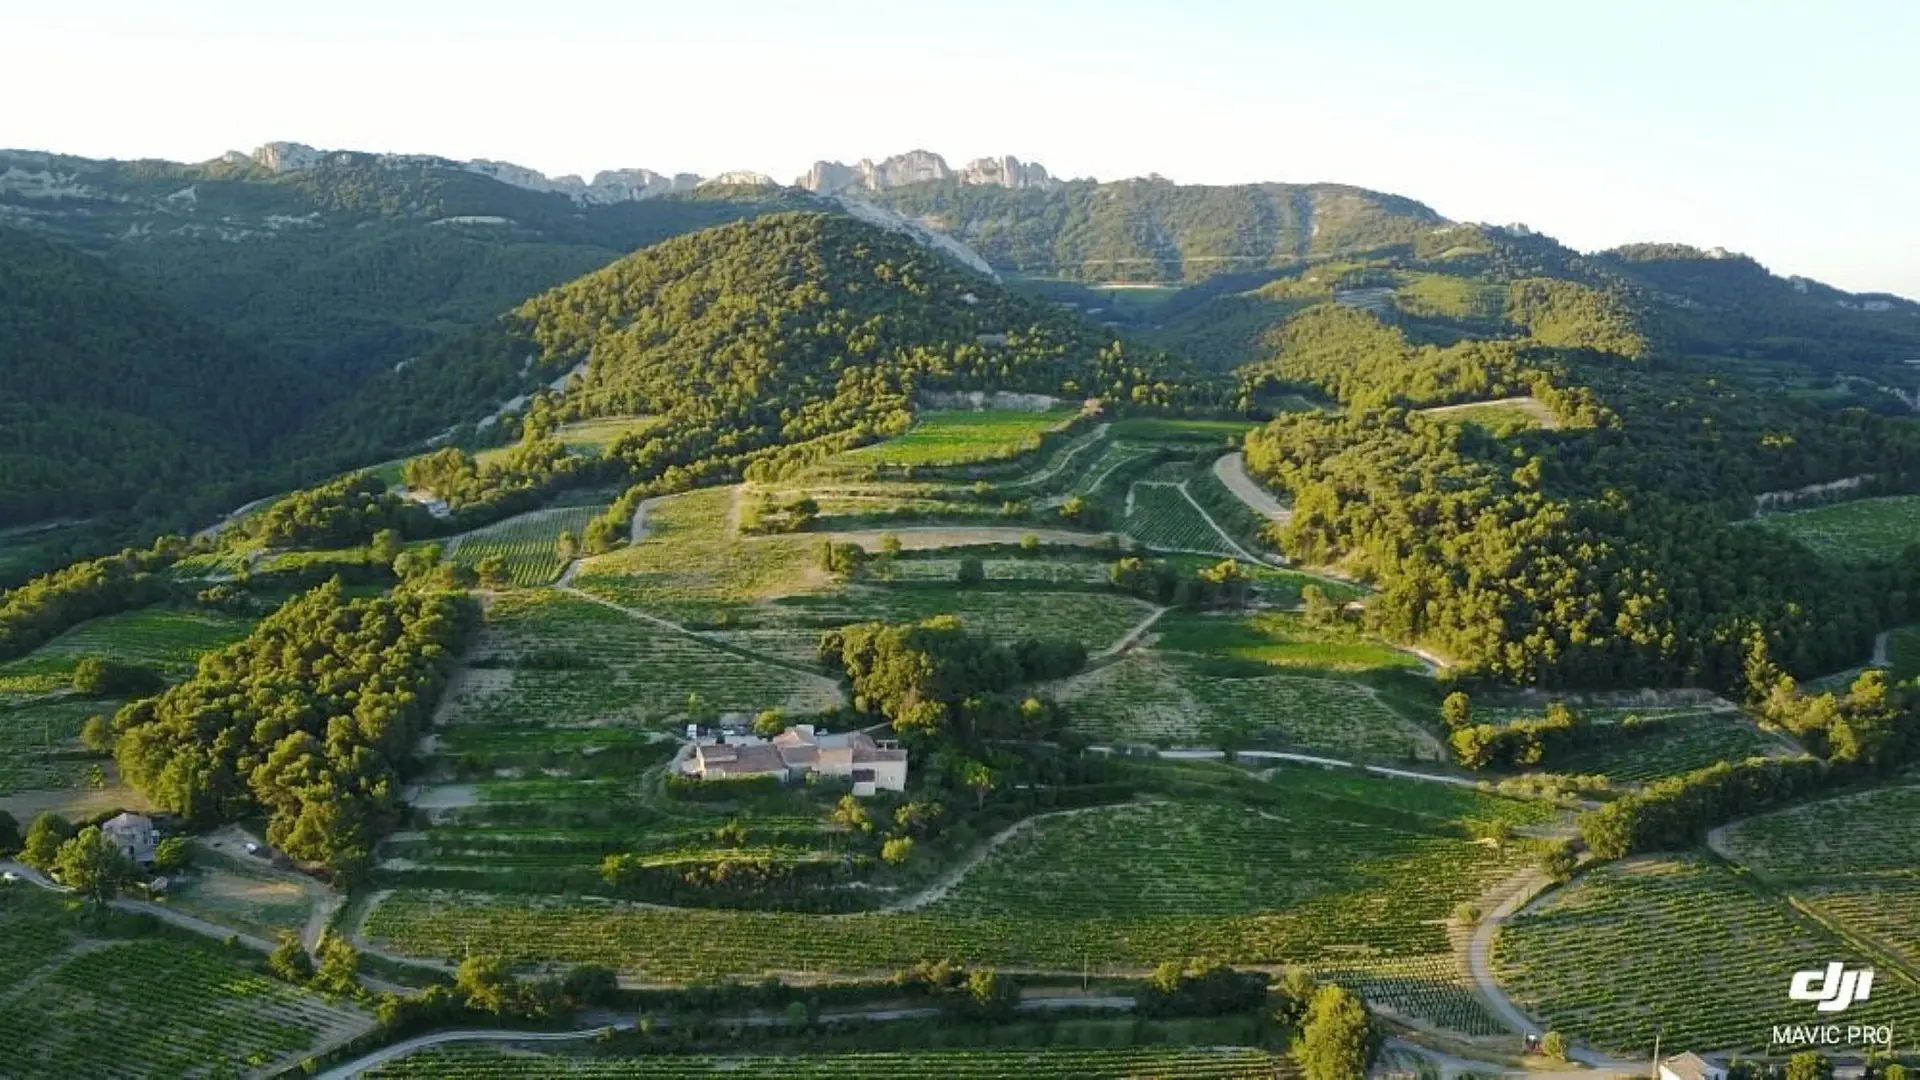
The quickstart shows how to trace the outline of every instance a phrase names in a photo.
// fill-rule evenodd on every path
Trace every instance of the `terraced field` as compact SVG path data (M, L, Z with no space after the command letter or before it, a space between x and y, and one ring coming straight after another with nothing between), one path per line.
M1005 844L928 910L831 917L649 907L415 890L399 890L372 911L365 932L384 947L410 955L453 958L480 941L520 962L596 960L644 978L668 981L781 973L862 974L894 970L934 956L1009 969L1082 970L1141 970L1171 956L1231 956L1237 963L1381 963L1451 954L1445 922L1453 907L1528 855L1516 845L1500 853L1465 839L1459 828L1436 822L1430 832L1401 812L1277 787L1258 811L1215 805L1117 809L1043 819Z
M450 558L463 565L477 566L481 560L493 555L503 556L511 582L514 586L529 587L551 584L561 573L565 566L557 552L558 538L563 531L570 533L578 540L591 520L605 509L602 505L533 511L460 536Z
M923 466L952 466L1005 458L1040 445L1040 436L1073 418L1070 409L1040 413L1009 410L936 410L922 413L903 436L841 454L837 461L848 463Z
M1647 1054L1662 1031L1665 1044L1705 1051L1765 1050L1770 1041L1770 1023L1814 1022L1819 1013L1795 1013L1783 993L1793 973L1836 961L1870 965L1872 961L1776 899L1756 890L1719 865L1680 858L1634 860L1597 869L1509 922L1496 941L1494 960L1497 975L1518 1005L1568 1036L1619 1054ZM1920 990L1893 972L1883 971L1870 999L1847 1011L1847 1024L1893 1024L1897 1032L1920 1022Z
M1109 647L1152 612L1152 605L1119 593L1082 591L1062 592L864 587L853 587L828 596L791 598L775 606L788 621L819 627L874 620L898 622L917 621L946 613L957 617L963 627L1005 642L1030 637L1070 637L1083 643L1091 654Z
M1286 1057L1253 1048L1143 1047L1128 1049L1028 1049L909 1051L804 1055L651 1056L624 1058L590 1057L463 1048L436 1049L379 1067L366 1075L373 1080L512 1080L574 1076L594 1080L688 1080L720 1076L736 1080L983 1080L1016 1076L1037 1080L1263 1080L1295 1075Z
M93 655L148 665L176 678L190 674L199 656L244 638L254 625L252 620L219 612L152 607L90 620L50 641L29 655L0 666L0 692L50 688L62 682L80 659ZM40 683L23 682L21 677L46 676Z
M1231 545L1177 486L1170 482L1135 483L1130 493L1131 508L1125 518L1123 529L1127 534L1147 547L1160 550L1199 552L1233 558L1238 554Z
M584 563L574 586L595 595L680 622L705 623L734 612L739 606L779 596L827 589L827 577L816 568L819 538L793 535L743 539L728 528L736 497L732 488L705 489L652 503L646 510L643 541Z
M777 707L804 714L839 702L840 688L830 679L747 657L582 598L559 592L541 591L503 595L488 609L486 630L472 652L481 662L462 672L442 706L441 725L450 746L472 729L524 732L530 738L554 729L643 727L682 713L691 693L716 710L752 712ZM538 657L565 653L567 667L546 666Z
M1133 651L1116 662L1053 685L1052 692L1068 705L1072 726L1094 740L1163 745L1218 745L1231 736L1243 745L1287 747L1376 760L1437 759L1441 754L1432 737L1381 702L1365 685L1351 680L1279 673L1252 677L1221 677L1209 671L1204 659L1154 649Z
M1762 526L1794 537L1825 558L1845 562L1890 559L1920 538L1920 496L1894 496L1841 503L1799 512L1767 516L1759 520Z

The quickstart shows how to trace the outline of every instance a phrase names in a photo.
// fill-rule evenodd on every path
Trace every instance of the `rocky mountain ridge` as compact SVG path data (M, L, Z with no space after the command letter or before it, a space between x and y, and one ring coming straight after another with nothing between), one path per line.
M1014 156L975 159L956 172L941 155L925 150L914 150L876 162L864 158L852 166L835 161L817 161L808 172L794 181L794 186L821 194L884 191L913 184L958 179L962 185L1051 190L1063 184L1038 163L1024 163Z

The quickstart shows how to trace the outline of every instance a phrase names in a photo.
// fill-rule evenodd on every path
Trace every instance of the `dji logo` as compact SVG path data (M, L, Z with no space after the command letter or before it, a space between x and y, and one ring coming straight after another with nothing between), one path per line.
M1824 1012L1841 1012L1857 1001L1869 1000L1874 974L1873 968L1847 970L1841 962L1831 962L1824 970L1816 969L1797 972L1792 977L1788 996L1791 1000L1816 1002L1816 1010Z

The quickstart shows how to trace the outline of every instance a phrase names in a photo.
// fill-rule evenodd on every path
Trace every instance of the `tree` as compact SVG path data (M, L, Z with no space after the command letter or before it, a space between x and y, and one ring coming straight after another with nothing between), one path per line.
M604 554L611 551L619 544L620 530L614 522L604 517L596 517L590 521L584 532L583 541L586 552L595 555Z
M321 936L316 952L317 961L312 984L324 993L338 997L349 996L358 986L359 953L345 938L329 931Z
M277 977L290 983L303 984L313 975L312 961L298 934L290 930L281 932L275 949L268 955L268 970Z
M390 528L375 531L370 544L369 555L377 563L391 567L405 549L399 532Z
M1542 1039L1541 1044L1541 1050L1548 1058L1557 1062L1565 1062L1568 1058L1568 1046L1566 1038L1557 1031L1547 1031Z
M1554 845L1541 854L1538 864L1539 869L1556 884L1564 884L1571 879L1577 867L1577 857L1570 842L1562 842Z
M577 1006L612 1006L619 1001L619 989L617 973L612 969L603 965L583 964L571 968L562 980L561 993L563 998Z
M1881 1074L1881 1080L1908 1080L1909 1070L1905 1065L1895 1062L1887 1065Z
M95 826L89 826L62 844L57 852L52 865L62 881L80 895L102 906L117 895L121 887L134 879L138 870Z
M978 1018L988 1020L1004 1020L1012 1016L1019 1001L1019 988L990 969L977 969L968 973L964 990L968 1013Z
M1339 606L1316 584L1307 584L1301 590L1300 594L1306 621L1316 625L1326 625L1337 621L1339 614Z
M189 839L181 836L171 836L159 841L155 847L154 866L156 870L171 873L183 870L191 863L191 849Z
M571 531L562 530L557 538L555 548L557 557L564 562L570 562L578 557L580 549L578 541Z
M879 541L879 546L882 554L890 557L899 555L904 547L898 535L891 532L881 534Z
M857 798L850 794L841 797L831 815L831 820L837 825L851 832L865 833L872 831L873 825L870 814Z
M113 738L110 720L104 714L93 714L83 723L80 733L80 741L87 750L96 754L110 754L112 749Z
M1026 533L1021 536L1019 540L1019 545L1022 551L1030 553L1038 550L1040 546L1040 542L1037 535L1030 533Z
M1471 722L1471 702L1467 693L1455 690L1443 699L1441 712L1443 720L1449 729L1457 729L1469 726Z
M961 587L970 587L983 583L986 579L984 565L979 558L970 556L960 560L955 580Z
M1833 1074L1833 1063L1819 1052L1808 1051L1792 1056L1789 1061L1786 1072L1786 1080L1830 1080Z
M90 656L82 659L77 663L71 677L72 688L80 696L92 698L126 698L141 697L156 693L165 687L165 680L153 670L139 665L119 662L104 657Z
M477 579L480 584L491 589L501 589L511 585L511 578L506 559L503 554L496 552L487 555L480 559L475 567Z
M901 865L910 858L914 848L914 840L910 837L901 836L887 839L882 846L881 855L882 860L890 865Z
M454 989L471 1010L501 1015L508 1005L511 986L504 963L498 957L475 955L463 960L455 972Z
M1319 985L1308 968L1289 966L1273 990L1274 1004L1274 1021L1282 1027L1297 1028L1303 1021Z
M10 856L20 851L23 841L17 820L10 814L0 809L0 857Z
M1294 1051L1296 1059L1308 1080L1363 1080L1378 1050L1378 1035L1362 1001L1343 987L1329 983L1317 990L1307 1010Z
M783 711L777 708L770 708L759 713L753 720L753 731L755 735L765 738L771 738L783 732L788 727L786 716Z
M34 819L25 836L20 854L21 861L44 872L53 868L61 847L74 833L72 825L64 818L51 812L44 812Z
M996 788L996 778L991 768L982 762L968 762L963 771L963 783L976 794L976 809L983 809L985 796Z

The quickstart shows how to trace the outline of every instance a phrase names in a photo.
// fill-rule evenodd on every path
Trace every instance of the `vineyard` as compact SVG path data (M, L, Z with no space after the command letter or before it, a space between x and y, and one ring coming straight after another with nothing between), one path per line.
M1643 784L1692 771L1722 761L1733 761L1783 752L1782 742L1760 730L1739 712L1705 709L1634 714L1655 721L1651 730L1611 737L1603 736L1553 764L1558 772L1607 776L1611 781Z
M1855 501L1761 518L1763 526L1793 536L1822 557L1836 561L1872 561L1896 558L1920 533L1920 496L1896 496Z
M1073 418L1068 410L1039 413L1011 410L936 410L923 413L903 436L841 454L837 462L903 466L953 466L1007 458L1038 447L1042 435Z
M622 1058L573 1056L479 1048L435 1049L378 1067L365 1075L372 1080L527 1080L574 1077L584 1080L692 1080L709 1077L749 1080L983 1080L1018 1076L1032 1080L1262 1080L1294 1075L1286 1058L1252 1048L1144 1047L1129 1049L1035 1049L911 1051L804 1055L720 1056L658 1055Z
M232 1074L299 1059L319 1044L353 1036L372 1028L370 1017L236 966L206 945L175 940L81 941L51 897L0 896L0 930L9 946L0 952L0 1064L9 1077L63 1079L74 1077L117 1078Z
M1128 596L1107 592L1062 592L903 588L853 586L831 595L790 598L775 605L792 622L819 627L874 620L897 622L919 621L938 615L954 615L966 629L1008 642L1023 638L1069 637L1084 644L1091 654L1111 646L1152 612L1152 606Z
M825 576L816 569L818 537L777 536L742 539L727 527L737 499L733 488L702 489L645 506L644 540L583 564L575 586L594 595L680 622L705 624L736 615L743 606L767 599L825 587Z
M1647 859L1600 867L1508 923L1495 943L1494 964L1499 980L1521 1007L1567 1035L1619 1054L1647 1054L1658 1035L1668 1044L1701 1050L1763 1050L1769 1043L1769 1022L1815 1021L1816 1013L1790 1014L1783 992L1794 972L1838 961L1859 965L1869 959L1719 865L1683 859ZM1874 985L1872 997L1848 1010L1847 1023L1892 1024L1900 1031L1920 1022L1920 989L1890 970Z
M1860 875L1920 874L1920 830L1912 827L1920 818L1920 784L1906 784L1810 803L1752 818L1725 831L1720 843L1730 856L1775 880L1790 881L1805 877L1821 882Z
M1138 648L1113 663L1052 685L1052 692L1068 705L1072 725L1092 739L1159 745L1218 745L1227 737L1246 745L1288 747L1381 760L1439 757L1434 738L1387 706L1367 686L1354 681L1282 673L1249 677L1223 677L1210 670L1205 658Z
M60 683L78 660L92 655L151 666L175 678L190 674L199 656L244 638L252 630L252 620L217 612L154 607L93 619L57 637L25 657L0 666L0 690L34 688L16 683L20 677L53 676L37 688L50 690Z
M1129 495L1129 508L1123 528L1128 535L1147 547L1160 550L1197 552L1231 558L1239 554L1233 545L1205 518L1200 510L1175 483L1162 481L1134 483Z
M442 705L442 725L449 744L457 749L463 729L522 729L535 739L541 732L572 727L647 725L684 712L690 693L717 710L753 712L777 706L801 713L831 706L840 700L840 688L831 679L748 657L592 601L562 593L543 591L502 596L489 608L486 628L471 654L478 660L461 673ZM566 663L557 667L541 659L557 650L566 654Z
M61 698L13 699L0 694L0 795L29 790L68 788L78 784L93 763L79 756L77 738L85 719L96 713L113 711L112 703Z
M504 558L511 583L516 586L529 587L549 584L557 578L565 566L557 552L558 538L564 530L579 540L589 521L602 511L604 507L574 507L524 514L459 537L450 558L463 565L477 566L481 560L496 554Z
M1389 804L1319 791L1309 782L1299 790L1268 788L1258 810L1219 803L1145 805L1043 818L1011 838L931 906L921 911L834 916L686 909L401 888L372 910L365 933L386 949L425 958L456 958L482 943L519 963L605 962L652 982L783 974L873 974L940 957L1001 968L1135 973L1172 956L1228 956L1238 963L1364 965L1377 979L1400 978L1443 1001L1450 981L1414 979L1418 965L1452 950L1444 924L1453 907L1529 855L1520 845L1500 852L1468 840L1460 827L1437 819L1429 826ZM1391 800L1397 788L1370 797Z

